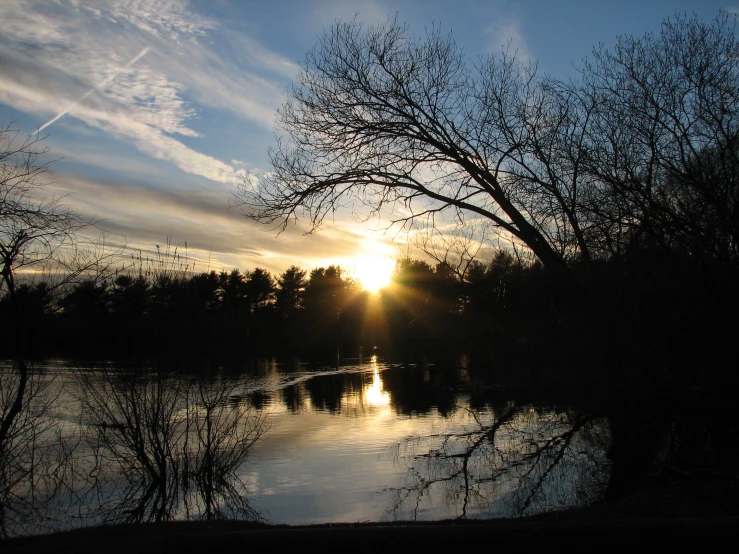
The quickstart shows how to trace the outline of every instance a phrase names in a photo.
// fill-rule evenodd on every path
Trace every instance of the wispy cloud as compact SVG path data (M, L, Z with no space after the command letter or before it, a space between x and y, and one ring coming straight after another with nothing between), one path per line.
M114 79L123 71L127 70L147 53L150 49L149 47L145 47L124 66L97 85L89 90L72 104L54 117L39 127L37 131L39 133L55 122L68 112L73 108L78 105L93 93L101 89Z
M527 43L526 39L521 30L521 25L518 21L504 19L493 25L488 26L485 31L489 38L488 42L490 53L498 53L503 49L507 49L511 54L515 53L518 60L522 62L528 62L534 59Z
M58 175L48 189L49 193L63 198L88 220L94 218L120 242L125 242L130 250L152 251L155 244L162 244L169 236L173 245L182 248L187 241L189 259L197 262L196 271L204 271L207 265L216 270L237 268L247 270L262 267L274 273L282 272L288 265L296 264L309 270L321 265L339 264L346 265L362 252L368 239L385 243L392 250L392 237L369 234L361 225L344 224L330 227L315 235L305 236L305 226L291 226L275 242L276 231L245 220L237 209L228 209L228 192L196 191L171 185L165 189L157 190L112 180L103 180L71 175Z
M187 3L177 0L112 0L87 6L71 0L60 0L49 5L11 0L0 4L0 19L14 24L3 26L0 32L0 56L4 69L0 82L0 101L22 111L51 117L40 128L57 123L63 116L72 117L133 145L147 155L170 162L183 171L224 183L237 183L243 178L243 170L199 151L193 142L186 144L176 136L195 138L201 135L189 122L197 120L197 105L218 108L265 128L271 128L275 109L282 99L285 77L294 69L253 41L250 50L253 54L249 67L221 56L210 46L218 25L214 22L190 10ZM266 77L259 72L276 73L269 68L278 68L277 78Z

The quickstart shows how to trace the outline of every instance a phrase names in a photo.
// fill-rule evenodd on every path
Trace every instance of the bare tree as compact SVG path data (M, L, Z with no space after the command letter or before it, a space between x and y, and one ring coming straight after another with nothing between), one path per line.
M84 219L63 203L61 198L47 196L46 185L38 179L49 170L49 164L41 159L49 150L42 146L42 138L34 137L19 141L17 133L10 124L0 127L0 276L0 290L12 296L15 292L17 273L30 268L38 268L47 263L54 261L63 265L70 260L70 253L63 250L68 247L80 246L80 231L93 225L95 221ZM74 268L70 267L63 268L77 273L87 268Z
M550 174L569 178L572 189L573 213L578 214L580 253L587 258L626 258L634 249L647 246L679 251L694 255L710 255L725 262L736 258L736 180L739 115L736 99L739 94L739 45L735 33L735 21L724 12L708 23L681 14L665 20L659 33L640 37L620 36L613 51L598 46L580 68L578 78L566 82L550 79L543 81L560 122L552 131L552 147L543 162Z
M114 509L108 510L116 520L123 512L130 521L158 521L169 518L178 501L178 477L181 470L178 445L187 438L186 424L176 416L185 406L183 397L176 382L170 383L161 375L140 375L135 371L113 371L103 374L81 372L82 412L82 423L95 431L91 438L91 445L96 454L96 481L106 485L110 472L124 474L128 486L119 486L119 497L114 500Z
M456 222L444 227L430 226L417 229L410 234L410 243L439 264L447 267L461 284L465 282L470 268L474 262L480 258L487 248L488 236L488 229L485 221L474 220L464 223Z
M17 298L19 273L33 269L45 273L46 277L57 276L53 287L60 287L82 275L93 274L99 278L105 275L108 266L119 252L108 251L103 242L90 241L82 235L82 231L94 226L94 221L83 218L62 202L62 198L47 196L46 184L39 180L50 168L42 158L48 151L38 136L20 140L11 123L0 127L0 295L8 296L9 318L3 322L3 332L11 334L10 344L20 345L24 333L23 314ZM0 465L3 469L0 487L0 522L9 517L7 507L18 497L18 491L25 491L29 499L35 498L40 482L36 480L41 466L38 460L44 450L38 446L48 439L50 427L44 416L49 407L42 378L31 374L24 350L18 345L15 362L0 369Z
M19 325L22 315L15 299L18 273L29 269L48 270L50 263L62 276L56 287L94 269L98 275L102 274L105 266L116 255L99 249L100 244L93 244L83 238L80 232L94 225L94 221L85 219L63 204L61 198L47 197L45 184L39 178L49 171L48 163L41 160L48 151L38 136L20 140L11 123L0 126L0 293L9 295L12 324L7 325L8 333L20 332ZM20 378L15 402L0 425L0 446L14 417L22 408L22 401L27 379L23 363L19 363Z
M469 215L488 219L501 233L526 243L546 265L564 269L564 259L570 252L570 235L577 232L577 218L562 215L572 200L562 196L559 177L542 168L539 159L551 150L552 131L545 127L557 124L547 111L549 90L536 77L535 66L520 66L508 51L470 66L451 36L434 28L422 38L411 37L407 29L393 20L369 29L356 21L336 24L308 55L303 70L289 100L279 112L279 121L288 138L270 152L274 172L259 184L257 191L248 183L240 190L246 216L265 222L287 222L303 213L310 218L313 228L318 228L327 214L350 204L368 206L370 216L400 203L410 213L393 221L405 226L417 219L451 211L462 220ZM565 226L573 232L556 234L558 226Z
M55 434L55 425L51 420L42 416L47 412L54 398L49 392L48 382L34 380L24 385L24 401L21 409L13 413L16 406L16 393L20 386L21 374L12 363L0 364L0 417L4 425L2 440L0 444L0 538L6 538L21 529L32 527L39 522L40 499L47 499L53 486L48 478L54 470L52 453L47 444Z
M568 261L624 257L648 236L669 248L686 235L714 249L733 251L736 235L735 157L738 134L736 100L739 90L739 50L732 23L724 13L708 24L683 17L666 20L658 37L620 37L614 53L599 48L583 66L577 79L567 82L537 75L537 64L520 64L509 50L469 63L451 36L434 27L418 38L394 19L370 28L356 21L335 23L307 56L292 93L277 115L284 134L270 154L274 170L259 181L246 181L236 194L246 216L261 222L286 224L305 215L317 230L326 216L345 208L367 216L386 215L398 206L393 223L403 226L450 211L461 222L470 217L487 219L503 237L526 245L546 267L568 275ZM709 221L699 215L704 201L711 207Z

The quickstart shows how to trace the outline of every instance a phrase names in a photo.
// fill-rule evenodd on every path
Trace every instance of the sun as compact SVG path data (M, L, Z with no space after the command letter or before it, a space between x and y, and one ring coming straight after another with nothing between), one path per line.
M390 284L391 278L395 265L394 261L385 257L374 255L368 255L355 259L355 276L361 283L363 289L373 293L377 293L381 289Z
M346 267L352 276L360 282L362 289L374 293L390 284L392 275L395 268L395 249L391 242L374 238L365 237L360 243L354 256L344 261Z

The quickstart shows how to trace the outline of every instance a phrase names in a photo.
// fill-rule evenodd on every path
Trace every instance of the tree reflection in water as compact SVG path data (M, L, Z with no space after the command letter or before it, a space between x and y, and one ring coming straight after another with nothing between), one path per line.
M266 415L254 410L244 401L232 401L240 385L237 381L169 378L165 375L127 371L100 372L80 372L82 423L91 431L88 439L92 454L89 485L79 498L81 516L106 522L144 522L170 520L176 517L214 519L224 518L259 519L259 514L250 506L246 496L247 484L240 474L251 448L266 430Z
M409 465L406 484L400 487L385 489L393 496L388 514L391 519L417 519L425 509L432 505L432 497L441 493L444 502L458 518L479 517L521 517L543 512L590 504L599 499L607 484L610 464L606 456L609 440L607 424L603 419L596 419L577 411L558 411L510 402L496 408L485 416L465 408L470 417L470 427L463 431L411 437L398 444L393 453L396 463Z
M76 433L68 432L54 414L56 404L60 395L61 387L53 375L23 360L9 363L0 362L0 540L19 534L43 531L48 532L55 530L56 521L50 515L49 507L63 502L75 476L74 454L81 437Z

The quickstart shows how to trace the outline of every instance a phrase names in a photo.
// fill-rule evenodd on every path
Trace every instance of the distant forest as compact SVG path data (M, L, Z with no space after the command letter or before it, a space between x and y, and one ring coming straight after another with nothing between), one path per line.
M717 267L709 268L688 258L645 249L626 263L572 264L579 283L577 290L565 286L537 262L525 262L502 248L486 264L475 259L462 272L445 262L434 265L412 258L398 260L391 284L377 295L362 291L360 284L338 266L308 270L293 266L276 276L263 269L194 273L176 258L162 255L157 262L101 279L88 278L61 291L43 282L19 284L16 294L18 316L12 317L8 295L0 299L0 318L18 323L2 334L0 357L42 358L52 356L89 359L147 359L151 360L240 359L253 356L300 357L328 361L377 353L387 359L410 362L449 360L464 353L477 363L534 383L542 373L572 371L581 375L642 373L639 368L649 367L650 379L667 377L670 366L695 369L710 362L712 349L694 348L699 340L726 345L731 331L711 315L724 312L735 298L731 279L724 279ZM695 365L689 358L702 357Z
M462 275L446 263L429 264L412 258L398 260L391 284L377 295L367 292L339 266L322 267L309 271L293 266L276 276L263 269L193 273L176 257L160 256L156 263L103 278L89 277L61 291L42 281L17 285L16 295L18 316L12 317L8 294L0 300L0 316L5 321L16 321L15 332L3 333L0 356L106 358L129 357L168 358L229 355L302 355L335 358L375 352L403 358L463 352L486 334L524 332L512 321L543 317L552 307L552 294L539 263L525 263L501 249L488 264L473 260Z

